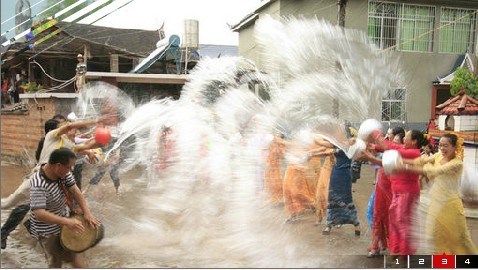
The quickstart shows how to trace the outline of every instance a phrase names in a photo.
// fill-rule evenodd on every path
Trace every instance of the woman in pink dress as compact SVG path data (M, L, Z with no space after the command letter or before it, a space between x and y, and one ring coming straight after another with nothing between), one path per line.
M415 253L416 249L412 236L411 230L412 226L412 218L418 202L420 193L419 178L419 174L407 171L390 175L392 198L389 210L389 243L390 253L397 256L412 255ZM428 143L428 140L424 137L423 133L417 130L407 131L404 138L404 145L398 145L384 139L382 134L378 132L373 135L373 139L378 145L374 148L378 151L393 150L397 150L404 159L412 159L420 157L420 148ZM377 161L373 155L364 153L365 158L380 165L382 161Z
M386 175L380 161L379 165L377 182L375 188L375 196L373 208L372 238L372 244L369 250L368 257L371 258L376 256L388 249L389 245L389 208L391 203L392 197L391 185L389 177ZM403 146L403 138L405 135L404 129L400 127L395 127L390 132L387 139L389 142L393 142L399 145Z

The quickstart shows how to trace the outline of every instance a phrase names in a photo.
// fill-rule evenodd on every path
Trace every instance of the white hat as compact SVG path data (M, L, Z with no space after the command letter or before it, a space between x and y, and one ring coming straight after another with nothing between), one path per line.
M77 57L78 58L83 58L83 55L82 54L78 54Z

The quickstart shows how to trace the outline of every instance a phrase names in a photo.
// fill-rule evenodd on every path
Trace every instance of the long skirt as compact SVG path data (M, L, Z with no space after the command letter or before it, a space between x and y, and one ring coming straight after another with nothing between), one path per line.
M316 208L317 222L321 222L324 217L326 217L327 208L328 202L328 197L330 178L334 161L334 157L331 155L325 157L322 167L320 170L316 190Z
M288 165L285 173L283 190L284 198L285 209L286 213L290 216L299 214L305 210L310 209L314 209L314 197L311 196L312 192L310 188L306 179L304 168L300 168L300 166Z
M374 190L371 195L367 206L366 215L371 231L373 228L373 218L374 208L375 194L376 194L375 190Z
M417 243L414 241L411 230L413 222L413 217L416 210L419 199L419 194L392 192L392 201L389 210L389 235L390 253L396 255L413 255L415 252Z
M466 224L466 219L463 206L461 199L457 198L446 202L440 202L436 200L432 200L428 212L426 223L426 235L432 240L434 254L448 254L463 255L478 254L478 249L472 241Z
M350 166L337 166L337 163L332 170L329 187L327 214L327 225L351 224L358 226L360 223L358 219L358 214L352 198L352 186Z
M375 195L373 215L372 236L372 242L371 251L375 251L381 249L387 249L389 245L389 210L392 198L391 188L390 181L384 172L382 167L378 171L376 187L375 191Z
M280 204L283 200L283 194L282 173L280 163L276 162L269 165L265 172L264 179L264 188L269 200L273 204Z

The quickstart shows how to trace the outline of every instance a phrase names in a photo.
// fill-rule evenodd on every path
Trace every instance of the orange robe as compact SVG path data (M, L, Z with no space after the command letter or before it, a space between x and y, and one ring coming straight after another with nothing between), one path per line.
M310 193L309 196L313 198L313 202L315 206L317 203L317 198L316 194L317 186L321 169L322 162L322 158L319 156L313 156L309 158L307 165L306 172L305 172L307 184L308 184Z
M321 222L324 217L326 217L328 200L328 194L330 178L333 166L335 161L333 155L326 156L321 170L318 179L316 191L316 198L317 202L316 207L317 222Z
M302 165L290 164L287 167L285 174L283 190L284 198L285 209L286 213L290 216L297 215L307 209L314 209L314 197L310 197L311 190L306 179L305 171L306 167Z
M272 141L270 145L269 150L267 161L266 161L268 165L264 175L264 191L268 194L270 202L273 204L280 204L283 200L283 195L281 163L284 153L284 146L274 141Z
M308 209L315 209L316 201L316 197L315 195L317 178L311 173L311 168L317 165L317 159L313 157L305 164L288 164L285 174L284 181L284 201L286 213L291 217L299 214ZM308 148L312 149L316 146L313 145Z

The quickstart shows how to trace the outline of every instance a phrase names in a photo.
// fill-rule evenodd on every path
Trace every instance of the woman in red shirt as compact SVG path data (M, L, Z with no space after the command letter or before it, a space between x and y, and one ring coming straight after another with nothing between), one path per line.
M412 240L412 235L411 231L412 223L412 218L418 202L420 193L419 178L419 174L406 171L397 174L393 174L389 177L391 185L392 199L389 211L389 246L391 255L411 255L415 253L416 249ZM377 144L376 151L397 150L404 159L412 159L420 157L420 148L428 143L428 140L424 137L423 133L417 130L406 131L403 145L394 144L384 139L382 133L376 133L373 141ZM377 160L375 157L368 153L364 153L364 158L369 160L374 163L381 165L381 160Z
M375 198L373 204L373 220L371 237L372 235L372 244L369 250L368 257L371 258L383 252L389 248L389 209L392 198L391 185L389 177L386 175L382 166L378 170L378 177L376 181L375 192ZM389 138L384 140L403 146L403 138L405 135L404 129L400 127L394 127L388 134Z

